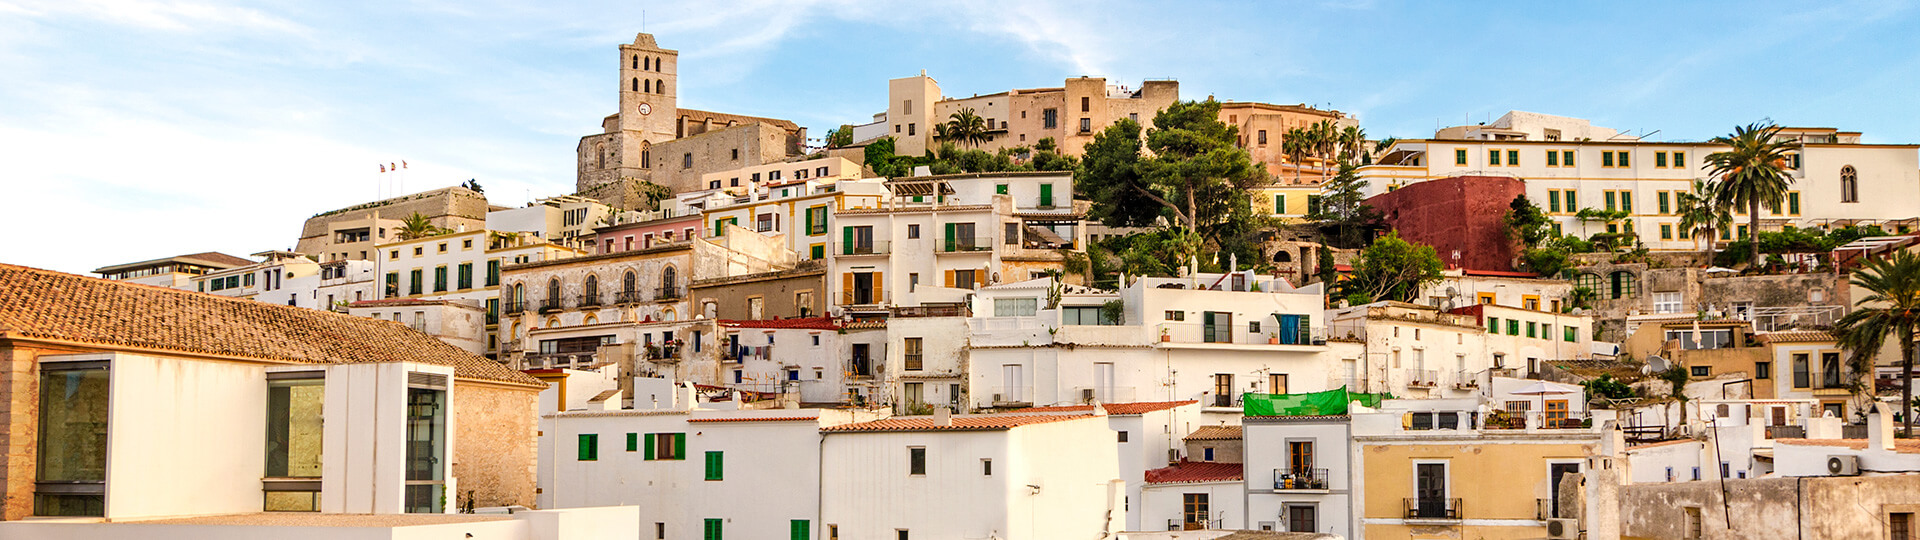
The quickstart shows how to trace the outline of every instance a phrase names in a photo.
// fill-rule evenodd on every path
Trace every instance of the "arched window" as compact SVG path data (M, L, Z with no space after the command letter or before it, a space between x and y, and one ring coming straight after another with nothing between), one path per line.
M595 146L596 160L596 167L602 169L606 168L606 156L607 156L604 143L600 143Z
M666 94L667 92L665 84L663 79L657 79L655 82L655 92L661 94Z
M589 275L585 281L582 294L582 305L599 305L597 283L597 276Z
M560 283L556 278L550 278L547 293L547 301L543 309L556 309L560 307L560 297L561 292Z
M629 271L624 274L622 285L622 292L623 296L630 296L636 294L636 273ZM622 301L632 301L624 299Z
M1858 202L1857 178L1857 172L1855 168L1850 165L1842 167L1840 175L1842 203L1854 203Z
M634 78L631 82L631 90L636 92L640 91L640 83L638 78Z
M663 68L663 62L659 59L653 59L651 70L657 72L661 71Z
M524 309L525 296L524 291L524 284L515 283L510 291L508 300L510 312L516 312Z
M1610 276L1610 299L1618 299L1626 297L1631 297L1636 295L1636 276L1630 272L1624 271L1615 271Z
M646 60L646 66L644 69L650 70L652 65L650 56ZM639 64L640 60L636 54L635 61L636 63L635 68L641 68Z
M632 59L631 69L640 69L640 56L635 55Z
M671 292L677 289L677 273L675 268L671 266L667 266L662 270L660 285L664 292Z
M1291 254L1283 249L1275 252L1273 259L1274 262L1285 263L1291 262Z
M599 322L595 316L590 314L584 318L583 323L585 325L591 325L596 324Z
M641 155L641 164L642 168L650 168L650 146L643 144Z
M560 320L556 317L548 317L545 327L548 328L556 328L562 326Z
M652 81L644 81L643 85L644 91L649 93L653 91Z
M671 322L675 321L677 316L674 310L669 308L662 311L661 316L661 321L667 322Z

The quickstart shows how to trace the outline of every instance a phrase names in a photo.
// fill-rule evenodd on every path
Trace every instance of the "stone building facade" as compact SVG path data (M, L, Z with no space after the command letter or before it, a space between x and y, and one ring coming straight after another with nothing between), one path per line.
M1338 128L1359 125L1357 120L1338 111L1322 110L1305 105L1278 105L1265 103L1229 101L1222 103L1218 118L1222 122L1239 128L1240 136L1239 145L1248 151L1253 162L1263 164L1275 184L1318 184L1325 180L1332 168L1330 163L1314 158L1306 158L1304 163L1296 164L1282 150L1282 144L1288 130L1308 127L1323 121L1333 121Z
M577 191L621 209L640 209L646 200L637 196L638 183L650 181L681 192L706 173L783 160L803 153L806 131L791 121L678 108L678 51L661 48L650 34L640 33L632 43L619 45L618 76L619 112L603 119L601 133L585 136L577 146Z
M321 263L342 260L372 260L375 245L399 241L397 230L404 219L417 212L427 218L434 226L454 230L481 230L486 228L487 213L492 209L484 194L461 187L449 187L357 205L321 213L306 220L295 249L299 253L318 256Z
M896 154L918 156L939 143L933 140L934 126L949 120L952 115L968 108L988 122L988 139L977 147L987 151L1037 144L1042 138L1053 138L1065 154L1079 155L1096 134L1120 119L1129 118L1149 127L1156 113L1179 100L1179 83L1172 80L1146 80L1139 89L1110 84L1102 77L1080 77L1065 80L1061 87L1021 89L962 98L943 97L938 82L924 74L889 81L889 102L884 117L886 135L896 138Z
M691 287L697 314L710 319L737 320L755 320L818 317L826 313L827 300L826 267L825 260L815 259L801 262L792 269L731 277L704 279L694 282Z

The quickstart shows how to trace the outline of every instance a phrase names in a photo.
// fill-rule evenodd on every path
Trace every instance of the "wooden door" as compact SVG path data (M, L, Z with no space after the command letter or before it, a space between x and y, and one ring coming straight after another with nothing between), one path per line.
M1418 517L1446 517L1446 465L1439 463L1423 463L1416 465L1416 492Z
M1196 494L1191 493L1183 495L1183 513L1182 530L1197 530L1207 528L1208 520L1208 495L1203 493Z

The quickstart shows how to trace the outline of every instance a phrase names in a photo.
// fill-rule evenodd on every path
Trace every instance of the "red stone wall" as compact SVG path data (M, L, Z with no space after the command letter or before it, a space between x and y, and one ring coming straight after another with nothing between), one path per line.
M1502 177L1465 176L1420 182L1369 198L1366 202L1382 214L1386 222L1406 240L1433 246L1448 269L1511 271L1517 244L1506 236L1502 222L1512 200L1525 192L1524 183L1518 179Z

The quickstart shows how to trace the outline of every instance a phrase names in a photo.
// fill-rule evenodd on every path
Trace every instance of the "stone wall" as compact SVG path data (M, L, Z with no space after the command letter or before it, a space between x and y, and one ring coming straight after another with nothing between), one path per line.
M306 220L295 250L302 253L314 254L327 253L334 239L329 236L331 224L345 221L362 220L377 212L382 219L404 219L417 212L427 217L437 227L456 229L463 226L468 230L484 229L489 205L484 194L456 186L391 198L321 213Z
M763 297L762 310L757 319L817 317L825 315L828 304L824 265L807 265L804 269L775 272L752 276L707 280L693 285L692 292L698 312L715 319L730 320L756 319L748 310L748 297ZM802 293L809 293L806 306L801 304ZM713 306L713 313L707 313L708 305Z
M1913 512L1920 507L1920 474L1887 476L1776 478L1726 480L1727 497L1721 497L1721 483L1704 481L1628 485L1620 490L1621 538L1688 538L1690 511L1697 511L1703 539L1797 540L1823 538L1889 538L1886 517L1889 511Z
M4 487L4 499L0 501L0 520L18 520L31 516L36 474L36 442L38 429L38 372L36 360L40 351L11 344L0 345L0 399L0 417L5 423L5 429L0 431L0 449L4 449L4 461L0 461L0 487Z
M470 499L475 507L518 505L535 507L535 495L538 435L537 426L538 391L534 389L514 389L458 381L453 396L452 411L455 416L455 452L453 473L458 480L456 499L448 502L464 506Z

